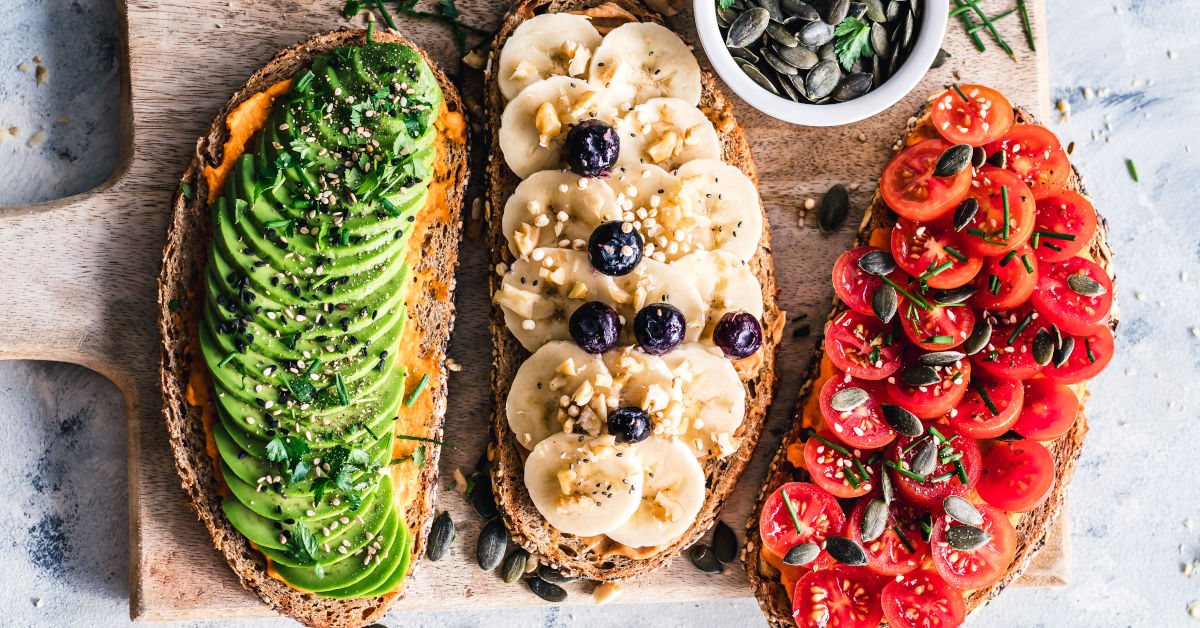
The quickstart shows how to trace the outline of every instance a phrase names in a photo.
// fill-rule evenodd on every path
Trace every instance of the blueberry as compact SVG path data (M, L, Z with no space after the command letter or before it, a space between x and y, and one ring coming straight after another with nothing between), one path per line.
M569 320L569 330L572 337L583 351L593 354L600 354L614 347L618 341L621 328L621 324L617 314L613 308L604 303L597 301L584 303L574 311Z
M610 433L614 436L616 441L622 443L637 443L649 437L651 432L651 423L649 414L638 406L624 406L616 409L608 414L607 425Z
M643 245L641 237L633 228L631 224L620 221L610 221L601 224L591 234L588 245L589 260L596 270L609 276L619 276L628 274L635 268L642 258Z
M568 164L571 170L580 175L587 177L608 177L618 157L619 149L619 138L614 128L600 120L590 119L582 122L574 127L568 132L565 143L565 148Z
M752 356L760 347L762 343L762 331L758 320L752 314L745 312L729 312L722 317L715 327L713 337L714 342L720 347L726 356L736 360Z
M662 355L676 348L683 340L686 328L685 318L681 311L670 305L659 303L643 307L635 316L634 325L634 333L641 349L650 355Z

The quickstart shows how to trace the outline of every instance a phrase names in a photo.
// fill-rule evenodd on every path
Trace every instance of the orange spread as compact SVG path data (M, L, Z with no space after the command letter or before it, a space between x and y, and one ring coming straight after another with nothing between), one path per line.
M287 93L291 85L290 79L273 84L263 92L256 93L233 109L226 117L226 125L230 138L224 143L222 162L215 168L205 166L204 175L208 185L210 203L217 197L226 177L244 151L247 141L262 128L271 112L274 100L280 95Z

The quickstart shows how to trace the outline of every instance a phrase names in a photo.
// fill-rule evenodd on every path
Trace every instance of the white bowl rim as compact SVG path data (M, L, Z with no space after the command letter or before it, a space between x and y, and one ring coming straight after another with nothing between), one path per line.
M758 85L743 72L725 45L716 18L716 0L692 0L698 35L707 57L719 76L747 103L767 115L794 124L819 127L844 125L868 118L892 106L908 95L927 73L941 46L948 21L949 0L908 0L924 2L924 11L917 40L908 58L896 73L880 86L857 99L819 105L795 102L774 94Z

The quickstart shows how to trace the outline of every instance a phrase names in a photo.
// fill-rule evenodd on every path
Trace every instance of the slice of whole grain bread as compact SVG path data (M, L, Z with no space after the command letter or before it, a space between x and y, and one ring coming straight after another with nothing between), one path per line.
M803 440L807 428L801 422L803 410L818 377L823 354L823 343L817 344L808 376L798 395L790 431L785 435L771 462L746 531L745 565L757 598L769 624L776 627L793 626L791 601L775 570L763 561L757 517L766 499L780 486L789 481L809 481L808 473L802 468L796 469L787 461L786 450L790 444ZM967 614L975 613L1021 575L1044 544L1066 500L1068 485L1073 475L1088 427L1081 404L1080 413L1072 429L1048 446L1056 462L1056 479L1050 495L1043 505L1023 516L1017 526L1016 554L1005 575L995 585L972 592L966 599ZM860 226L855 246L866 245L873 230L894 225L897 216L885 204L877 190ZM908 120L905 131L893 146L893 153L898 152L906 146L910 137L937 137L928 121L931 104L927 104ZM1112 252L1106 241L1107 223L1100 217L1098 230L1087 248L1098 263L1115 279ZM1075 169L1067 188L1085 193L1083 179ZM1032 115L1023 109L1014 108L1017 123L1036 123ZM846 309L836 297L828 321ZM1110 324L1114 330L1119 320L1115 299Z
M760 246L749 265L763 288L764 311L762 323L766 332L762 349L762 367L754 378L746 380L746 416L737 434L741 439L739 447L729 458L705 461L706 499L693 525L672 543L641 559L593 552L586 540L552 529L533 504L523 483L524 451L508 427L504 404L517 369L530 355L506 328L501 308L493 304L491 323L493 358L491 440L488 451L496 502L515 541L566 573L603 581L626 579L661 567L697 540L710 528L750 457L758 439L776 386L775 354L784 315L778 308L770 236L764 211L764 229ZM543 13L588 11L601 32L629 21L662 21L659 16L633 0L524 0L517 3L505 17L494 39L488 65L489 74L485 97L491 137L488 167L488 241L493 265L514 261L501 229L501 218L505 202L520 180L507 166L499 147L498 130L504 102L495 77L491 76L504 43L524 20ZM719 90L711 74L702 70L702 93L700 105L715 125L722 145L722 160L740 169L758 185L749 143L734 119L730 103ZM492 294L499 288L501 277L493 272L489 280Z
M189 199L180 188L174 196L159 285L160 370L165 420L177 469L188 499L218 548L246 588L275 610L308 626L336 628L363 626L381 618L402 595L404 589L381 596L346 600L329 599L296 590L268 575L265 557L228 521L221 508L220 486L212 458L206 453L206 437L199 408L188 403L186 393L189 375L189 346L196 331L197 304L204 300L203 272L211 233L211 219L203 168L220 163L228 133L224 120L231 110L252 95L296 74L316 57L340 46L364 44L366 33L360 29L343 29L317 36L281 52L256 73L226 103L196 147L195 155L180 180L194 191ZM443 162L435 177L449 186L444 200L449 218L416 226L424 238L411 244L424 253L415 270L433 272L435 282L447 288L445 292L409 298L409 320L404 334L407 341L419 343L422 357L430 356L439 367L428 382L434 411L427 419L431 437L440 441L446 405L446 372L444 358L455 315L453 296L468 148L466 139L447 136ZM440 447L426 443L428 461L421 471L417 496L402 514L415 539L406 584L422 556L432 520ZM435 62L418 47L392 30L376 29L373 41L405 44L420 52L437 77L448 111L466 114L456 89Z

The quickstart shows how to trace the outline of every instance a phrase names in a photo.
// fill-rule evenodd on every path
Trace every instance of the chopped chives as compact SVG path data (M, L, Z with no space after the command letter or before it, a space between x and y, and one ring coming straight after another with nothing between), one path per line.
M938 441L943 443L948 442L946 437L934 426L929 426L928 430Z
M1022 263L1028 274L1032 274L1034 271L1032 264L1027 254L1022 254L1021 259Z
M998 295L1000 287L1000 280L999 275L993 274L989 278L989 291L994 295Z
M931 307L929 303L922 298L915 296L886 276L882 276L881 279L886 283L892 286L899 293L907 298L912 302L922 306L922 309L930 309Z
M335 383L340 405L348 405L350 400L345 384L344 380L341 373L335 373Z
M1090 337L1085 337L1084 341L1088 359L1090 363L1095 363L1096 359L1092 348L1090 345Z
M828 446L834 450L847 456L851 456L850 452L843 447L815 433L811 433L811 437Z
M908 540L901 529L898 525L893 525L892 529L897 535L909 553L915 553L915 550L911 543Z
M1040 233L1035 231L1032 235L1030 242L1031 247L1035 249L1037 248L1040 242L1040 237L1041 237Z
M1034 234L1046 238L1073 241L1076 239L1076 235L1052 231L1047 231L1043 230L1041 231L1035 231Z
M788 495L786 490L781 490L780 494L781 494L783 501L796 530L798 534L801 529L800 521L799 521L795 507Z
M411 408L425 388L429 379L428 373L421 376L414 388L404 400L404 406L407 408Z
M1026 0L1018 0L1018 7L1020 10L1024 29L1029 46L1032 51L1036 52L1036 46L1032 27L1026 2Z
M1003 240L1008 241L1010 237L1010 218L1009 195L1008 190L1006 185L1002 185L1001 190L1002 194L1003 212Z
M919 475L901 467L890 460L885 462L886 465L909 478L923 483L926 479Z
M1132 159L1126 159L1127 166L1130 174L1132 178L1135 182L1139 182L1139 179L1135 164Z
M868 481L870 477L868 471L858 457L853 457L854 464L857 471L860 476L864 482Z
M902 450L902 455L906 455L913 449L927 440L927 438L919 438L912 442L909 446Z
M1014 343L1017 337L1026 327L1032 319L1034 313L1030 312L1024 317L1009 337L1007 341L1010 346Z
M852 468L844 468L843 471L843 476L846 481L850 484L853 489L858 489L861 485Z
M1051 243L1045 243L1044 246L1057 252L1061 252L1061 247Z
M968 98L961 90L957 83L952 84L953 88L963 100L966 104L970 102ZM960 0L956 0L957 3Z
M952 471L930 478L929 481L930 483L947 481L956 475L956 472Z
M393 217L400 216L401 212L394 204L385 197L381 196L379 199L380 203L383 207L386 212Z
M966 263L968 260L967 256L953 248L949 246L945 246L944 249L946 253L956 258L961 262Z
M946 464L950 463L954 461L961 460L963 456L962 452L956 452L954 453L940 458L940 464Z
M968 234L982 238L986 236L986 234L983 230L976 228L966 228L964 231Z
M236 351L231 351L218 363L218 367L223 367L225 366L234 359L236 355Z
M970 383L974 389L979 395L991 414L994 416L999 414L999 410L981 384L973 378Z
M1005 266L1016 256L1017 252L1016 250L1010 251L1002 257L999 263L1001 267Z
M969 480L965 468L961 460L955 460L953 463L960 481L964 485L969 485Z
M953 337L948 335L939 335L935 336L932 336L925 339L922 342L926 344L944 344L948 345L953 343Z
M934 266L918 277L919 280L928 279L941 273L953 266L953 262L947 261L939 265Z
M999 32L992 21L977 4L976 0L960 0L971 7L996 40L1000 46L1009 56L1015 60L1015 55L1011 47L1004 39Z

